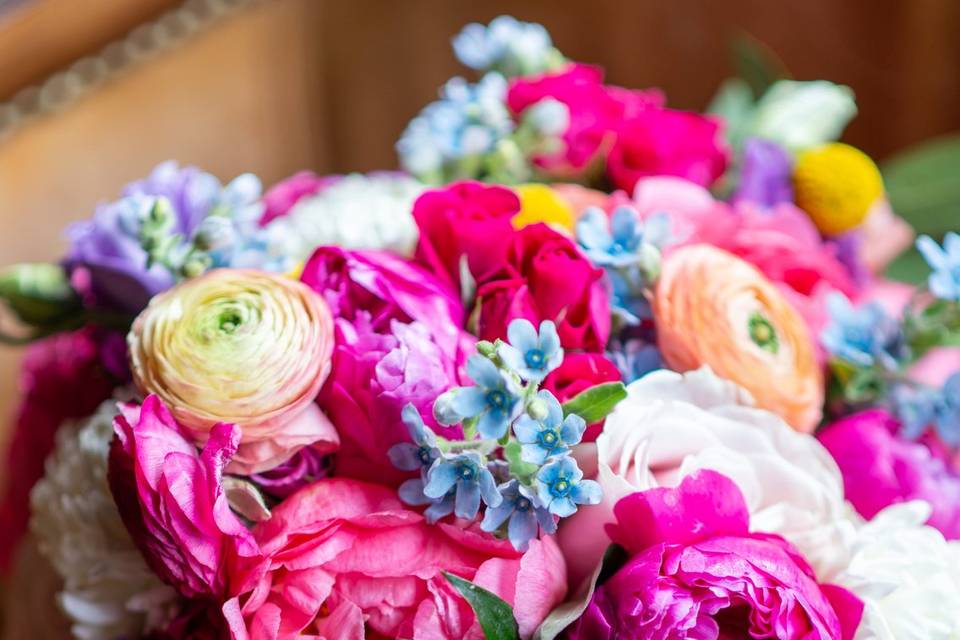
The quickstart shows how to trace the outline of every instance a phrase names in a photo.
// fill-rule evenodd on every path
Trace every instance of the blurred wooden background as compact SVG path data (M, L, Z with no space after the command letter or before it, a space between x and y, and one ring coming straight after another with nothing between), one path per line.
M880 158L914 142L960 128L960 2L953 0L674 0L591 1L531 0L474 2L443 0L265 0L240 10L173 49L141 63L57 113L37 118L0 142L0 263L55 258L62 252L61 231L65 222L88 216L98 199L113 198L123 183L145 174L156 162L169 158L199 165L226 179L249 169L270 182L305 166L323 172L394 167L393 143L403 127L448 76L464 72L450 52L449 39L464 24L508 13L547 25L560 49L573 58L606 66L609 81L633 87L661 86L675 107L702 108L730 69L727 49L732 36L745 30L770 46L798 79L827 78L854 87L861 110L846 139ZM0 14L0 102L113 40L180 3L169 0L23 0ZM14 388L16 351L0 350L0 416L10 416Z

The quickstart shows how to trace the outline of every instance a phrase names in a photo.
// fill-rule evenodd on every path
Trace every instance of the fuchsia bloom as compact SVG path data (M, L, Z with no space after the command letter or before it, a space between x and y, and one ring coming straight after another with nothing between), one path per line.
M259 222L261 226L265 226L274 219L284 216L303 198L317 194L322 190L338 181L342 177L338 175L318 176L311 171L301 171L279 182L266 192L263 197L264 211Z
M884 508L892 504L918 499L927 501L933 509L927 524L938 529L949 539L960 539L960 471L935 447L930 447L924 442L906 440L898 435L899 422L884 410L877 409L860 412L835 422L819 434L819 439L834 457L843 475L845 495L863 517L871 518Z
M703 469L685 478L677 488L658 488L636 493L620 500L615 507L616 524L608 526L610 536L630 554L630 560L609 579L597 588L584 614L568 632L571 639L642 638L653 640L679 640L685 638L776 638L782 640L850 640L859 622L864 608L854 595L838 587L817 584L812 570L792 546L777 535L750 533L748 511L740 490L727 476Z
M443 437L461 437L460 428L441 428L432 416L432 401L449 388L460 384L459 371L464 364L465 352L446 352L432 337L428 325L418 321L406 324L394 319L383 333L374 332L368 314L362 314L352 323L341 319L336 322L337 343L333 359L333 371L318 400L320 406L338 428L341 446L335 458L335 474L395 486L411 476L399 471L388 459L387 452L395 443L409 441L408 429L401 420L401 410L408 403L413 403L427 424Z
M621 375L616 365L603 355L595 353L567 353L559 368L549 373L543 382L541 388L548 390L562 403L591 387L608 382L621 381ZM588 425L581 441L587 443L595 441L602 429L603 421Z
M444 188L427 190L414 203L413 214L420 232L420 237L415 258L456 291L461 288L461 260L465 256L472 278L479 280L502 263L506 250L505 238L513 234L511 220L520 210L520 200L516 193L506 187L485 185L478 182L465 181L452 184Z
M35 483L43 476L45 460L54 447L56 433L65 420L89 416L103 400L109 398L115 384L105 369L103 362L105 353L101 335L91 330L82 330L77 332L60 334L34 344L26 352L21 380L24 396L18 411L6 459L5 491L0 508L0 572L7 570L19 540L26 531L29 517L29 494Z
M562 600L567 587L564 561L552 538L532 542L526 554L515 551L509 542L469 528L448 524L427 525L422 516L404 508L392 489L347 479L324 479L292 495L273 511L272 519L258 526L254 533L271 565L252 590L228 601L224 608L233 639L275 640L306 636L332 640L360 640L366 637L394 637L438 640L483 639L483 635L469 604L445 581L444 571L466 578L513 604L522 638L529 638L548 612Z
M110 451L109 483L124 523L152 569L186 598L210 598L220 600L243 588L243 579L256 574L261 562L260 550L252 535L231 511L221 484L223 470L236 451L240 441L240 429L236 425L220 424L213 428L202 453L198 453L187 431L179 424L156 396L148 396L142 406L121 405L121 414L113 422L117 437Z
M492 340L505 337L508 324L516 318L527 318L537 327L542 320L554 320L564 348L603 351L610 333L610 318L609 301L602 270L594 266L569 239L542 223L520 229L507 240L507 252L505 264L480 284L476 295L479 308L478 333L481 339Z

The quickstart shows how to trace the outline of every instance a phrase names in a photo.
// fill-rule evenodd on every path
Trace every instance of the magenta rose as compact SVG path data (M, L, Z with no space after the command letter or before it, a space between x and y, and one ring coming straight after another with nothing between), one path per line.
M117 381L106 370L104 363L112 353L110 335L87 329L60 334L32 344L26 351L22 367L21 384L23 397L18 409L6 455L5 487L0 512L0 572L7 572L18 543L26 531L29 518L29 496L34 485L43 476L45 460L54 447L56 432L66 420L83 418L93 413L101 402L109 398Z
M612 142L614 132L624 120L644 111L662 106L664 99L662 93L656 90L639 91L604 85L602 72L599 68L580 64L571 64L558 71L536 76L527 76L513 79L508 90L507 103L512 112L518 115L531 106L545 99L553 99L565 105L569 112L569 125L563 137L565 148L562 153L538 158L538 164L553 171L564 173L583 169L600 154L605 152Z
M285 215L303 198L317 194L322 190L338 181L342 177L338 175L318 176L310 171L302 171L281 181L269 189L263 196L264 211L259 221L260 225L264 226L275 219Z
M621 375L616 365L603 355L596 353L567 353L560 367L550 372L540 387L553 393L561 403L567 401L586 389L603 383L621 380ZM594 442L602 429L603 420L587 426L581 442Z
M602 270L595 267L570 240L541 222L519 230L508 239L504 265L479 285L476 302L479 306L478 333L485 340L505 339L508 323L517 318L529 319L536 327L542 320L551 320L556 323L561 342L565 348L599 352L605 348L610 331L610 314L608 296Z
M728 151L723 140L720 122L714 118L695 113L668 109L648 109L641 111L619 127L607 161L607 174L617 188L632 192L638 180L649 176L664 175L680 177L707 188L725 172L728 159Z
M108 478L111 490L125 525L150 567L185 598L209 598L224 600L242 587L245 579L254 579L262 563L259 549L253 537L231 510L221 483L223 471L237 449L241 436L239 427L222 423L214 426L202 452L198 453L188 432L178 424L156 396L147 396L142 405L124 404L114 422L116 437L110 451Z
M418 321L427 326L437 344L447 353L453 353L464 347L462 330L465 320L465 313L458 295L431 272L414 263L386 252L374 251L349 251L334 247L321 247L316 250L304 267L301 280L325 298L335 318L340 318L353 322L361 312L368 314L374 331L388 333L393 320L404 322Z
M573 640L629 638L664 640L684 638L776 638L782 640L850 640L859 624L863 607L857 598L841 588L817 583L811 568L793 547L779 536L750 532L748 512L743 495L732 480L714 471L702 470L686 477L677 488L657 488L629 495L615 505L616 524L607 525L611 538L626 549L630 559L611 577L597 587L583 615L567 633Z
M392 445L410 440L408 430L401 420L401 409L410 402L418 409L425 422L441 436L459 438L462 434L459 427L441 427L433 418L432 405L435 398L451 387L461 385L460 369L464 366L466 351L448 353L435 341L429 327L421 322L403 323L394 319L382 334L374 331L368 316L363 314L352 323L340 318L336 324L336 342L332 372L318 399L319 405L338 429L341 446L335 457L335 475L395 486L411 476L396 469L389 461L387 453Z
M424 192L415 202L413 213L420 234L415 258L456 291L460 291L461 279L461 260L465 255L472 277L480 280L489 272L499 267L503 260L506 244L504 239L513 233L511 218L520 211L520 202L516 193L506 187L485 185L478 182L464 181Z
M434 640L481 640L484 636L470 607L442 574L448 571L498 595L513 606L521 638L528 639L553 607L562 601L567 587L564 561L552 538L532 541L527 553L516 552L510 543L477 530L444 523L428 525L422 516L404 507L393 489L348 479L323 479L297 492L274 509L271 519L259 525L253 533L270 560L270 568L252 590L228 601L223 610L234 638L272 640L304 637L352 640L367 638L430 638Z
M960 473L937 447L929 447L925 442L905 440L897 434L900 426L896 419L884 410L874 409L855 414L833 423L817 436L837 462L843 477L846 497L863 517L870 518L888 505L918 499L927 501L932 506L932 514L927 524L938 529L949 539L960 539Z

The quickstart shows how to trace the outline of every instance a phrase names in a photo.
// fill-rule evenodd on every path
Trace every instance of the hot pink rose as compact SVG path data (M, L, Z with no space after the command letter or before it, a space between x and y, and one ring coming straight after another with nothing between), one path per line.
M666 109L647 109L641 111L618 127L615 139L607 160L607 173L615 186L631 192L639 179L651 176L664 175L681 177L705 187L714 183L726 170L728 152L723 141L720 122L714 118L695 113Z
M335 458L335 475L396 486L411 475L398 471L390 462L386 453L393 444L409 441L408 431L401 419L401 410L408 402L414 405L428 425L444 437L462 437L459 427L446 429L436 423L431 412L434 399L452 386L459 385L465 352L447 353L435 342L428 326L420 322L405 324L394 319L382 334L374 331L368 316L363 315L353 323L338 319L332 372L317 401L338 429L341 446Z
M262 565L259 549L253 537L230 509L221 482L223 470L237 450L241 435L239 426L220 423L213 428L202 453L198 453L187 431L178 424L156 396L147 396L142 406L124 404L114 423L116 438L110 452L108 480L124 523L152 569L185 597L223 599L244 588L243 579L252 579Z
M90 329L57 335L34 344L27 349L22 367L21 383L23 398L19 407L6 457L4 494L0 511L0 520L4 523L0 530L0 572L7 571L18 543L26 530L29 517L29 495L34 485L43 475L45 460L54 447L56 433L64 421L89 416L103 400L109 398L116 382L105 370L101 336Z
M361 311L369 314L373 329L379 332L388 332L392 319L402 322L419 321L428 327L435 341L445 353L454 353L463 347L461 328L465 320L464 310L457 294L429 271L414 263L386 252L374 251L348 251L335 247L322 247L317 249L304 268L301 280L324 297L335 317L353 322Z
M561 403L572 398L581 392L596 385L621 380L621 375L616 365L603 355L595 353L567 353L560 367L547 375L540 387L553 393ZM588 426L581 441L587 443L595 441L603 426L603 420Z
M597 588L582 617L576 622L567 637L577 639L645 638L663 640L678 638L776 638L780 640L831 640L852 638L862 615L863 605L854 595L838 587L817 584L812 569L793 547L779 536L750 532L749 514L742 493L730 479L714 471L701 470L683 479L678 487L650 489L621 499L615 507L616 524L607 525L612 538L631 555L626 564Z
M482 339L491 340L505 338L508 324L516 318L526 318L537 326L543 320L554 320L564 348L603 351L610 333L610 316L608 296L602 270L594 267L571 240L541 223L522 228L508 239L504 265L479 285L476 302L480 306L478 333Z
M307 636L330 640L361 640L366 637L411 638L417 640L483 639L483 634L469 605L447 582L442 572L451 572L488 589L513 605L522 638L529 638L548 612L565 597L566 575L562 556L551 538L532 542L528 552L520 554L507 542L470 528L465 529L452 524L427 525L422 516L403 507L393 490L348 479L325 479L294 494L275 509L272 518L256 528L255 535L271 561L270 569L251 592L228 601L223 610L235 639L264 640L284 639Z
M516 193L504 187L486 185L476 182L466 181L451 184L447 187L425 191L415 202L413 212L420 234L415 258L456 291L460 291L461 277L461 260L465 255L472 277L480 280L489 272L499 267L503 259L506 246L504 239L514 232L510 221L520 210L520 200Z
M960 473L945 456L938 455L939 451L923 442L905 440L898 435L899 425L896 419L884 410L870 410L855 414L832 424L819 434L819 439L834 457L843 475L845 495L861 515L870 519L882 509L892 504L917 499L925 500L931 505L933 512L927 524L938 529L948 538L960 539Z
M269 189L263 196L264 211L259 222L262 227L275 219L284 216L303 198L314 195L336 182L342 177L338 175L318 176L311 171L302 171L281 181Z
M571 118L564 136L565 148L562 154L537 158L542 166L561 173L584 169L599 153L604 153L612 142L614 132L624 120L648 109L660 107L664 100L660 91L636 91L603 84L603 74L599 68L580 64L572 64L560 70L538 76L515 78L511 83L507 98L509 108L516 114L544 99L555 99L567 106Z

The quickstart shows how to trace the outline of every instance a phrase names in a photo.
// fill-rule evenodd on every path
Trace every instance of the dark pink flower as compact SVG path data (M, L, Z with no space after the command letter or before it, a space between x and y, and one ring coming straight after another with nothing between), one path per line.
M621 375L616 365L603 355L596 353L567 353L560 367L549 373L542 383L542 388L552 392L561 403L567 401L586 389L603 383L621 380ZM587 428L581 442L594 442L602 429L603 421L586 426Z
M302 198L314 195L337 181L342 177L338 175L318 176L311 171L301 171L281 181L269 189L263 196L264 211L259 222L262 227L275 219L286 215Z
M842 588L817 584L812 569L793 547L779 536L750 532L748 511L742 494L733 481L715 471L703 470L686 477L677 488L657 488L633 494L620 500L615 507L616 524L607 526L612 539L626 549L630 560L609 579L598 586L583 616L575 623L568 637L575 639L645 638L651 640L671 640L683 638L776 638L782 640L850 640L860 621L863 603Z
M83 418L93 413L102 401L109 398L116 383L103 366L104 343L99 332L86 329L77 332L60 334L33 344L27 349L22 367L21 385L23 396L17 415L6 457L6 484L0 512L0 572L8 571L15 548L26 530L29 517L29 495L35 483L43 476L44 462L54 446L56 432L66 420Z
M502 263L507 245L505 240L514 232L510 220L520 211L520 200L516 193L506 187L485 185L477 182L465 181L426 191L415 202L413 212L420 234L415 259L433 272L453 289L459 292L461 283L461 261L465 257L472 276L479 280Z
M837 462L843 476L846 497L863 517L871 518L882 509L892 504L918 499L927 501L932 506L932 514L927 524L938 529L949 539L960 539L960 472L934 442L933 448L924 442L904 440L898 433L900 426L897 420L884 410L874 409L855 414L833 423L821 432L818 437Z

